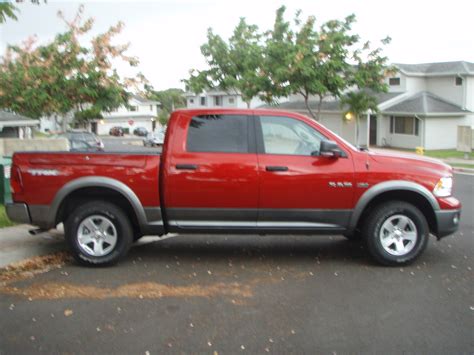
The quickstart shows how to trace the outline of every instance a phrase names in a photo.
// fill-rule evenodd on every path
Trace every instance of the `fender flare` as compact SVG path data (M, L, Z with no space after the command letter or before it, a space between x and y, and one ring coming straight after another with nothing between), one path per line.
M365 192L359 199L353 211L349 225L349 230L352 231L356 228L358 222L364 210L373 199L383 193L391 191L406 191L415 192L429 202L434 211L441 210L438 202L432 193L425 187L417 183L409 181L399 180L392 180L380 183L373 186Z
M147 224L147 220L144 208L137 196L127 185L117 180L111 178L99 176L89 176L87 177L83 177L69 182L62 187L56 194L51 205L48 219L53 226L56 222L57 214L62 203L69 194L79 189L89 187L102 187L111 189L119 193L129 201L137 217L138 222L141 227Z

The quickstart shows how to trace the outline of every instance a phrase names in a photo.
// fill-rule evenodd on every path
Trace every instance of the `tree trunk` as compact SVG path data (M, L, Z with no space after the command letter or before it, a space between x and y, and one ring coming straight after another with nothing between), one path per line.
M251 101L246 101L247 109L250 109L251 103Z
M317 113L316 120L317 121L319 122L321 118L320 116L321 112L323 97L322 95L319 95L318 109Z
M355 115L356 134L355 144L357 148L358 146L359 148L359 115Z
M314 113L311 109L309 103L309 95L304 95L303 94L304 98L305 105L310 115L313 119L317 120L317 119Z

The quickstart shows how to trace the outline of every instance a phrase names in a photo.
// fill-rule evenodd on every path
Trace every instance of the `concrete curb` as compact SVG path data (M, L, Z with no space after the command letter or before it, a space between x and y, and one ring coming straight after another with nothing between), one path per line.
M18 262L35 256L39 256L53 253L53 252L66 250L67 246L64 239L63 232L60 230L53 230L39 234L34 236L29 234L29 230L35 228L27 224L16 225L16 226L1 228L0 231L0 269L12 263Z
M454 172L459 172L473 174L474 176L474 167L473 169L469 168L457 167L452 166Z

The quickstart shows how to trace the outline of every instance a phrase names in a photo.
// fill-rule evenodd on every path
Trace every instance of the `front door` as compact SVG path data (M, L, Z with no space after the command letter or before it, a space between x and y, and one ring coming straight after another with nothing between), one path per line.
M370 124L369 137L370 135L369 141L369 145L373 146L377 145L377 116L374 115L370 115Z
M259 167L260 193L259 213L257 226L262 229L277 230L285 229L320 230L342 230L348 224L352 209L354 185L353 165L349 154L345 152L343 157L337 158L320 157L319 152L321 141L326 138L313 126L297 118L281 116L261 116L256 120Z
M258 210L258 178L255 139L252 117L245 115L224 114L187 116L183 113L178 123L179 129L173 136L173 152L170 162L166 162L167 170L165 195L170 231L185 229L190 230L210 229L223 230L249 228L255 228Z

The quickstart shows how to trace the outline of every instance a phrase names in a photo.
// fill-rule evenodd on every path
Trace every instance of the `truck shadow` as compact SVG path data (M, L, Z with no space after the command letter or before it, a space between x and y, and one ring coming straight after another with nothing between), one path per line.
M194 262L198 260L212 262L226 261L230 259L237 261L266 260L264 261L287 262L318 261L349 262L361 265L374 265L370 261L362 243L349 241L341 236L277 236L233 235L229 236L199 235L181 235L165 240L159 240L153 239L149 241L145 240L138 243L131 249L126 260L139 257L145 261L158 259L162 260L179 258L183 263L190 261Z

